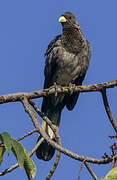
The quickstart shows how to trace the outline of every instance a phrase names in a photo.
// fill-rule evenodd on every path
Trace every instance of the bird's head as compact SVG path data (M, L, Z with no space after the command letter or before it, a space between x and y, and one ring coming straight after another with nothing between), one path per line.
M66 12L64 13L63 13L59 19L59 22L62 24L63 28L69 28L78 27L78 23L74 15L70 12Z

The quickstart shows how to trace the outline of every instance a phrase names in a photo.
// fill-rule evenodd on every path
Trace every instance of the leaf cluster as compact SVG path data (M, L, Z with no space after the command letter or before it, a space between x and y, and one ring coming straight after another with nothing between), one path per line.
M2 163L3 157L3 156L5 152L5 150L8 154L9 156L10 151L12 151L14 155L15 156L17 161L20 168L24 167L26 173L29 180L33 180L31 179L34 178L36 173L36 167L33 161L31 160L27 151L18 141L12 138L11 137L9 133L5 132L4 132L0 134L0 142L1 140L0 147L0 164Z

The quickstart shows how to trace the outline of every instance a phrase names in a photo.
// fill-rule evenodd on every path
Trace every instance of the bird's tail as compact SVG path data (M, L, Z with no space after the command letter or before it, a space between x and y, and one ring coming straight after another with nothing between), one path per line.
M37 158L41 159L45 161L47 161L51 160L51 159L53 156L55 152L55 149L49 144L48 143L45 139L36 151L36 154ZM47 115L49 119L53 122L56 129L58 132L59 124L60 120L61 112L60 110L53 111L53 112L49 110L48 109ZM55 136L53 132L50 127L49 127L45 121L42 122L42 127L43 129L49 136L52 140L55 140ZM41 137L42 136L40 136L39 135L38 142Z

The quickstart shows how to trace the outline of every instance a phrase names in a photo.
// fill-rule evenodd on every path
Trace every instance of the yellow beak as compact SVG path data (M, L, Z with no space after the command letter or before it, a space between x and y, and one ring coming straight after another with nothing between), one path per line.
M67 19L63 16L62 16L59 18L59 22L62 23L67 21Z

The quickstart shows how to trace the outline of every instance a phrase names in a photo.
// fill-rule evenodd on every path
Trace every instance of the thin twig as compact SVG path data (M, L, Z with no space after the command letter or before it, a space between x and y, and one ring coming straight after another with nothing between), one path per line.
M10 94L0 96L0 104L11 102L14 102L21 101L21 98L25 96L28 98L26 99L34 99L46 96L53 94L55 94L57 91L57 94L69 93L74 92L87 92L100 91L104 89L105 88L112 88L116 86L117 86L117 80L112 80L112 81L101 83L88 85L78 86L73 86L73 88L69 87L66 87L56 86L56 88L53 86L47 89L45 89L37 91L30 92L24 93L25 92Z
M81 164L80 168L78 172L78 180L80 180L80 176L83 166L83 165L85 161L85 160L81 162Z
M55 148L61 152L74 159L81 161L86 160L88 162L95 164L106 164L110 162L112 162L113 159L111 158L107 159L109 158L103 159L97 159L85 156L81 156L77 154L76 154L69 150L64 148L56 143L48 137L48 136L43 130L38 122L38 120L35 114L31 108L29 103L27 99L24 99L26 100L21 102L24 104L24 107L27 113L28 113L32 120L34 125L39 131L39 133L43 136L45 140L49 143ZM7 169L0 173L0 176L5 174L9 172L18 167L18 166L16 163L15 165ZM117 156L116 155L115 160L117 160ZM40 142L40 140L37 144L41 145L39 144Z
M103 89L101 92L102 96L105 109L107 114L112 126L113 126L114 129L117 134L117 125L112 115L109 105L106 93L106 89Z
M34 148L33 148L29 154L29 156L32 156L37 149L44 140L43 136L36 144Z
M50 171L46 177L45 180L49 180L54 173L58 165L60 159L60 155L61 155L60 151L58 151L56 157L56 158L52 167L50 170Z
M34 133L34 132L38 132L38 130L36 129L34 129L32 130L21 137L16 140L20 141L24 139L24 138Z
M85 156L81 156L61 146L51 139L42 128L38 122L38 119L35 114L33 110L32 110L30 105L26 97L25 96L25 101L22 101L24 105L24 107L26 111L29 115L31 118L34 125L39 131L39 132L41 135L42 136L43 136L45 140L55 148L61 152L74 159L81 161L86 160L88 162L96 164L106 164L110 162L112 162L112 158L100 159L102 160L98 159ZM117 157L117 155L115 158L116 161Z
M110 158L108 160L108 158L100 160L98 159L82 156L79 155L72 152L67 149L63 148L63 147L52 140L49 137L43 130L41 127L37 117L36 116L34 112L30 106L28 99L33 99L57 93L56 92L56 91L55 87L50 87L49 89L45 89L43 90L26 93L19 93L11 94L0 96L0 104L11 102L21 101L23 104L26 111L29 115L30 116L35 127L39 132L43 138L36 144L37 145L39 146L41 140L43 141L44 139L49 143L55 148L59 151L65 154L70 157L80 161L86 160L85 164L90 173L94 174L93 173L87 162L89 162L97 164L105 164L110 162L114 159ZM113 80L113 81L102 83L89 85L81 86L74 86L72 89L68 87L62 87L58 86L57 88L57 92L59 94L66 93L70 93L70 91L75 92L84 92L101 91L102 93L103 100L107 114L111 123L117 133L117 127L116 123L113 118L111 113L107 98L106 94L106 90L103 90L107 88L112 88L115 86L117 86L117 80ZM0 175L3 175L9 172L18 167L18 164L15 164L15 165L7 169L0 173ZM36 150L38 147L35 148L35 149L31 151L32 153L33 154ZM94 173L95 180L98 180L98 178L97 178ZM117 160L117 156L116 155L115 160ZM21 137L24 138L25 136Z
M50 121L48 117L44 115L34 102L33 102L29 100L29 102L33 107L35 110L44 121L46 121L46 122L50 127L55 135L55 138L58 144L61 145L60 137L59 136L53 124L52 125L52 121ZM49 180L54 173L58 165L60 159L60 155L61 155L60 151L58 151L56 157L56 158L53 164L52 168L51 168L49 173L45 179L45 180Z
M46 120L46 122L50 127L55 135L56 140L59 139L60 139L57 132L56 133L56 129L53 123L52 124L52 120L51 122L48 117L41 112L41 111L33 101L29 100L29 102L34 109L45 122Z
M17 141L21 141L22 140L26 137L34 133L34 132L38 132L38 130L36 129L34 129L32 130L21 137L17 139ZM4 144L2 143L1 142L0 147L4 147Z
M28 100L26 96L25 96L21 98L21 101L23 105L25 110L28 114L32 120L34 127L38 129L40 126L40 124L37 117L36 116L30 105Z
M90 167L88 163L89 162L84 162L85 165L89 172L93 178L95 180L99 180L93 171Z
M113 158L111 166L111 169L114 168L116 161L114 157Z
M11 167L4 170L5 171L0 172L0 176L2 176L6 174L7 173L9 173L18 167L19 167L18 163L14 164L16 165L11 166ZM30 158L32 156L34 152L35 152L42 142L43 142L44 138L41 138L37 143L30 153L29 154Z

